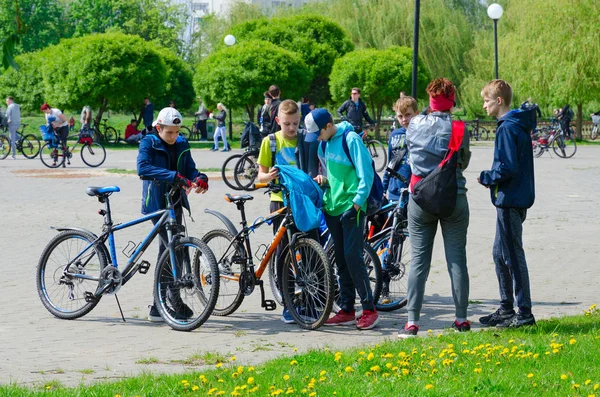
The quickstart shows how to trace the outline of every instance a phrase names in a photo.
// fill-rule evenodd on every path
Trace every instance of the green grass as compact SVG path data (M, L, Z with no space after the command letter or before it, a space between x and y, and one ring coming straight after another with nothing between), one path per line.
M34 396L42 393L46 396L161 396L165 395L284 396L395 396L399 395L418 396L478 395L491 396L541 395L572 396L600 395L600 372L598 368L600 353L600 314L593 306L586 315L567 317L540 321L537 327L501 331L494 329L462 334L446 332L436 335L423 330L425 337L402 341L394 340L372 346L364 346L338 352L326 348L273 360L255 367L244 366L232 357L225 363L218 363L214 369L202 372L191 372L175 375L142 375L114 383L106 383L70 388L54 385L42 391L14 386L0 386L0 396Z

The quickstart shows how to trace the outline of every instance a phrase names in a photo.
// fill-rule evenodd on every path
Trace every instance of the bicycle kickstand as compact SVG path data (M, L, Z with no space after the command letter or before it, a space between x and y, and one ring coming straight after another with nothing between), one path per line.
M123 322L126 322L120 303L118 299L117 294L115 294L116 301L122 318Z

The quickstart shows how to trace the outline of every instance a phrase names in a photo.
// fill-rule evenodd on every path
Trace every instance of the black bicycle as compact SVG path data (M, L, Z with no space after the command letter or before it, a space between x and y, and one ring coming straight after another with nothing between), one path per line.
M77 138L77 142L70 147L60 142L60 138L54 131L50 131L43 134L43 137L46 142L40 150L40 159L44 165L50 168L56 168L61 166L70 165L70 161L76 148L81 144L80 155L83 162L90 167L97 167L103 164L106 158L106 149L99 143L94 141L91 135L86 133L87 130L83 130L78 134L67 138Z
M35 158L38 154L40 150L40 140L33 134L24 134L26 127L30 124L22 124L21 131L17 130L16 150L22 153L26 158L31 159ZM11 153L11 141L10 136L6 134L2 134L0 137L0 160L4 159Z
M479 119L475 119L470 122L466 122L465 125L469 133L469 138L476 141L483 140L489 140L489 131L484 127L480 125Z
M118 132L112 127L107 125L107 119L103 119L103 121L98 124L94 123L93 129L96 135L97 136L93 138L96 140L107 143L114 144L118 143L120 138Z
M255 189L254 185L259 169L256 159L259 153L259 149L255 147L247 147L244 153L238 153L233 155L226 159L221 168L221 175L226 185L230 188L236 190L244 190L251 191Z
M164 229L168 235L167 248L159 259L155 270L154 285L155 303L159 312L167 324L175 330L190 331L202 325L213 311L219 291L219 274L213 252L200 240L186 235L185 227L177 223L174 210L173 196L180 190L180 198L184 193L180 184L173 184L166 196L167 208L143 216L130 222L114 224L109 203L109 195L120 191L119 186L88 187L85 192L90 196L95 196L105 207L98 212L104 219L101 236L80 227L55 228L59 233L47 245L41 255L37 268L36 277L38 294L45 308L56 317L63 319L76 319L90 312L104 295L115 295L136 273L147 274L151 263L140 259L157 235ZM122 252L128 259L124 270L119 270L114 237L116 232L153 219L159 219L148 235L139 243L130 241Z

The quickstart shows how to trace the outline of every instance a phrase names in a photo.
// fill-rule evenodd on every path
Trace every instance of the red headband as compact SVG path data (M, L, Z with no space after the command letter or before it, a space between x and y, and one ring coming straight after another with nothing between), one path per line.
M455 103L455 97L454 93L447 97L442 95L438 95L434 97L430 96L430 107L432 111L438 111L445 112L450 110L454 107Z

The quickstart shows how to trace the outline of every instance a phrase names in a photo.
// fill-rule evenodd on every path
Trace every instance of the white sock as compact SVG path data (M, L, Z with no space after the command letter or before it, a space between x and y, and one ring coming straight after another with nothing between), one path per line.
M465 322L468 320L465 318L456 318L456 323L460 324Z
M416 326L419 327L419 322L417 321L408 321L406 326L408 327L412 326Z

